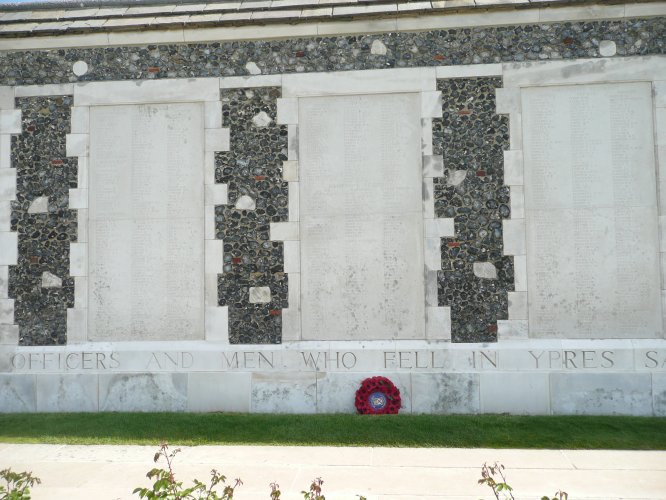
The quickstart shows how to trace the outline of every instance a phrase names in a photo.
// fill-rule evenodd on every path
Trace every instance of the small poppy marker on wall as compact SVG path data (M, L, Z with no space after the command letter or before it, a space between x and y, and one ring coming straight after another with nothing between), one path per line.
M359 413L364 414L397 414L401 406L401 401L400 392L394 384L386 377L376 376L364 380L359 388L356 392L355 405Z

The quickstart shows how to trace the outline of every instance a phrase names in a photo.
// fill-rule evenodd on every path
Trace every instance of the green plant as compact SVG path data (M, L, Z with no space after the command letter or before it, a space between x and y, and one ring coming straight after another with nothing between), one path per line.
M322 489L323 481L321 478L316 478L311 483L309 491L304 491L300 492L303 494L305 500L325 500L325 496L322 493Z
M151 488L136 488L133 493L138 494L140 498L176 500L204 499L209 500L233 500L235 489L243 483L240 479L236 479L233 485L225 485L220 496L216 490L217 486L225 484L226 478L214 469L211 472L210 484L208 485L196 479L193 480L194 485L183 489L183 482L176 480L173 467L173 459L180 452L180 448L169 452L168 443L162 443L154 456L155 464L163 457L167 464L167 469L153 468L147 474L148 479L155 480Z
M477 480L479 484L484 484L491 488L496 499L500 500L500 493L502 493L504 499L516 500L512 493L513 489L507 482L504 472L505 466L496 462L493 465L483 464L481 471L481 479ZM540 500L568 500L568 494L560 490L552 498L548 496L542 496Z
M33 476L31 472L13 472L10 468L0 471L0 477L5 481L7 486L0 485L0 500L30 500L30 488L37 484L41 484L41 480L37 477Z
M271 488L270 499L273 500L277 500L280 498L281 494L280 489L279 491L279 486L280 485L275 482L271 482L269 486Z

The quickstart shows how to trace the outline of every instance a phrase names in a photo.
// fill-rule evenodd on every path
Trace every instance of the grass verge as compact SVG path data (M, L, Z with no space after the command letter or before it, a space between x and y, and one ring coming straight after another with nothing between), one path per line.
M508 416L502 415L452 416L430 415L364 416L343 414L321 415L195 414L177 413L107 413L87 414L0 414L0 442L71 444L137 444L154 445L162 441L180 445L226 444L356 446L528 448L559 449L613 449L666 450L666 418L603 416Z

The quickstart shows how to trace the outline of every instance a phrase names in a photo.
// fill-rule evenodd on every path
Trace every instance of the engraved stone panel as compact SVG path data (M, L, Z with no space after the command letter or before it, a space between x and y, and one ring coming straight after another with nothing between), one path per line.
M357 339L424 338L423 224L421 184L420 127L420 102L418 93L304 98L299 102L300 214L302 316L302 338L336 340Z
M90 112L90 181L89 318L88 337L92 340L136 340L203 339L203 113L201 104L167 104L93 107Z
M531 337L614 338L662 337L657 209L653 139L651 85L647 83L622 83L522 89L523 125L529 316Z

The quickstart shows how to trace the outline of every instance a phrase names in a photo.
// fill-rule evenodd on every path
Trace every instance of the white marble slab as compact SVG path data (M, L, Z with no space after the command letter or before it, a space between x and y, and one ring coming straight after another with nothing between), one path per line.
M657 209L652 124L651 87L649 83L623 83L619 84L567 86L524 89L522 102L524 131L525 199L529 301L530 335L535 337L618 338L662 337Z
M91 134L90 181L90 197L89 338L95 340L202 339L204 334L203 274L204 270L203 111L201 103L91 107L90 115Z
M424 338L422 174L420 143L420 102L418 94L391 94L300 99L299 109L299 160L302 316L303 339L361 339Z

